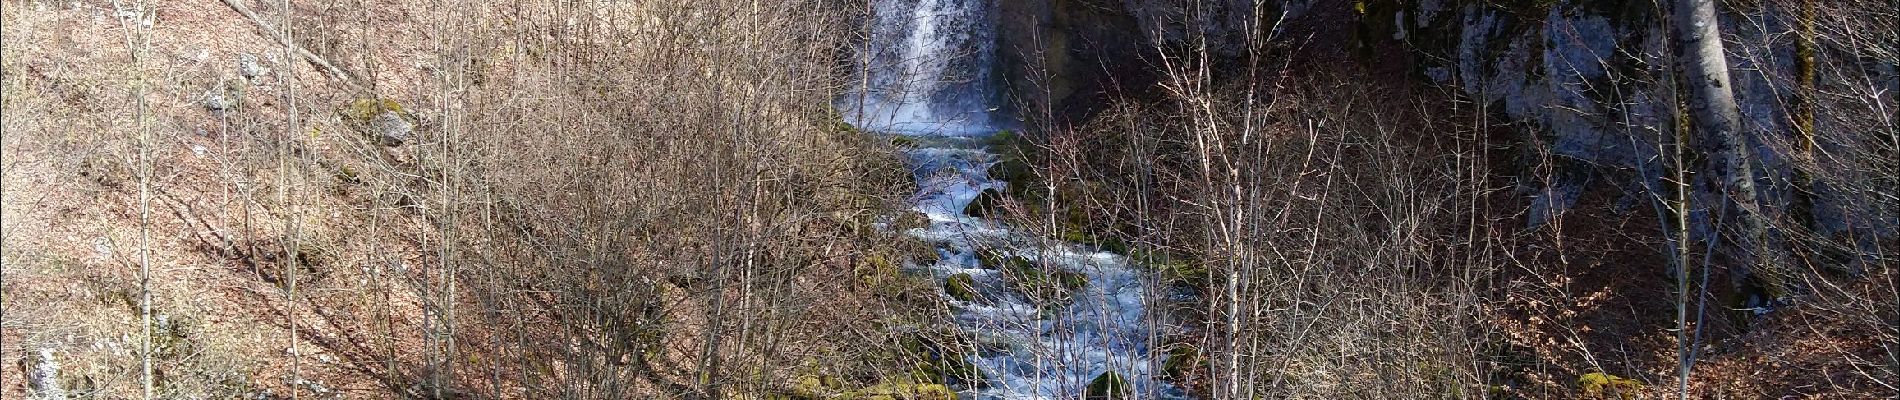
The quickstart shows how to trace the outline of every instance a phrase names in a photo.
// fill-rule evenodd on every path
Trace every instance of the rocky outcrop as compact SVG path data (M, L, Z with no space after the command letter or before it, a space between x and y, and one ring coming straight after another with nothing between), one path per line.
M1416 71L1423 79L1457 88L1504 120L1522 124L1521 167L1557 166L1538 181L1525 183L1519 188L1534 201L1529 223L1535 226L1574 204L1586 188L1604 185L1623 186L1630 197L1661 188L1660 144L1673 140L1678 122L1673 100L1672 71L1662 16L1651 2L1629 0L1536 2L1513 6L1446 0L1412 2L1391 15L1366 15L1373 21L1389 21L1397 28L1393 38L1415 52ZM1787 33L1791 19L1771 8L1724 14L1722 26L1729 43L1727 55L1734 74L1734 90L1743 115L1747 145L1758 158L1756 181L1764 182L1763 201L1771 205L1786 205L1789 200L1790 154L1774 144L1790 137L1788 106L1791 101L1794 48L1775 32ZM1625 203L1642 204L1632 197Z
M999 2L998 58L1006 91L1019 115L1027 120L1074 121L1100 108L1106 95L1144 91L1164 68L1156 55L1163 50L1205 45L1220 58L1232 58L1244 53L1247 32L1255 26L1256 0L1025 0ZM1277 15L1287 1L1267 1L1262 15Z
M1026 120L1034 121L1055 118L1074 118L1083 115L1119 79L1134 79L1149 73L1128 61L1141 58L1146 43L1135 16L1110 0L1026 0L999 2L998 59L1004 88L1017 114Z

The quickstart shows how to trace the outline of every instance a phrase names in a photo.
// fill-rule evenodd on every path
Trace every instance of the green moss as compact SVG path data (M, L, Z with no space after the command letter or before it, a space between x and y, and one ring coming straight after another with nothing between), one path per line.
M1578 380L1578 385L1584 397L1589 398L1606 398L1613 397L1623 399L1634 399L1643 386L1640 382L1600 372L1593 372L1581 376Z
M960 397L954 391L944 384L893 382L881 384L868 388L843 394L835 398L842 400L956 400Z
M819 399L828 398L844 392L845 386L840 380L833 376L824 374L809 374L795 378L788 391L789 397L803 399Z
M891 145L900 148L913 148L920 147L915 139L907 136L895 135L890 138Z
M1191 375L1204 361L1198 348L1194 345L1183 343L1175 343L1167 349L1168 358L1163 364L1161 370L1163 376L1174 379L1182 379Z
M1087 400L1116 400L1129 399L1133 397L1133 391L1131 386L1124 378L1114 371L1108 371L1098 376L1089 383L1085 390L1083 398Z
M1137 248L1131 251L1128 256L1131 262L1140 263L1147 266L1159 274L1166 283L1188 285L1199 288L1206 288L1211 283L1210 278L1204 264L1198 260L1188 256L1157 250L1146 250Z
M1012 257L1006 261L1006 265L1001 268L1012 287L1020 293L1043 306L1045 311L1050 311L1057 307L1065 305L1075 291L1080 290L1088 285L1087 277L1084 273L1057 269L1050 271L1020 257Z
M976 217L988 218L999 216L998 211L1002 211L1006 200L1002 192L992 189L985 189L977 198L967 205L965 209L963 210L964 214Z
M938 332L933 334L921 333L905 338L902 344L904 358L917 360L902 378L904 382L936 384L954 384L980 388L988 386L990 378L974 364L970 360L972 346L958 345L966 342L961 331L952 329Z
M348 121L359 124L367 124L375 117L385 112L392 112L400 114L406 113L403 106L398 102L392 99L360 98L352 101L337 112Z
M1053 282L1059 285L1063 290L1073 292L1086 287L1088 283L1086 274L1073 271L1061 270L1050 274Z
M956 299L962 301L973 301L977 299L977 294L973 277L967 273L959 273L946 278L944 288L947 294Z
M990 250L979 251L978 258L983 267L990 269L997 269L1010 271L1033 268L1034 264L1025 257L1006 254L1000 251Z

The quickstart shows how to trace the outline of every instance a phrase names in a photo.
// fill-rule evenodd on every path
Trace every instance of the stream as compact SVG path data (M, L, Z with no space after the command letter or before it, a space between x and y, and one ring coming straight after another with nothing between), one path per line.
M1156 378L1166 355L1154 346L1170 332L1144 311L1153 300L1146 270L1130 264L1126 256L1052 239L1036 232L965 214L964 209L986 189L1004 190L1009 183L990 178L987 170L999 160L985 140L1001 129L996 79L990 71L994 56L994 0L874 0L871 40L864 48L863 88L840 99L838 106L856 127L881 134L902 136L916 144L902 150L920 190L913 198L915 210L927 216L929 225L903 233L934 244L940 256L932 264L908 266L935 279L941 291L948 279L964 280L970 290L957 296L947 291L938 293L951 305L957 325L975 339L977 349L967 357L987 380L957 388L964 399L1072 399L1081 397L1090 382L1110 372L1127 380L1133 398L1186 399L1181 389ZM1024 270L1064 286L1060 300L1024 293ZM988 265L1011 259L1026 260L1015 265Z

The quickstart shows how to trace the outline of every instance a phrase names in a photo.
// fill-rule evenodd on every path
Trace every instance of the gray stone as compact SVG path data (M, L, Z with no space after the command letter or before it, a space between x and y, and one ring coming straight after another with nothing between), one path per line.
M203 96L202 105L207 109L213 111L228 111L236 108L238 104L236 97L230 93L220 88L215 88L206 92Z
M269 73L269 69L263 66L255 55L249 53L239 54L237 65L237 70L240 76L248 80L255 79Z
M414 124L395 112L382 112L372 119L369 124L371 131L384 146L399 146L412 139L414 132Z

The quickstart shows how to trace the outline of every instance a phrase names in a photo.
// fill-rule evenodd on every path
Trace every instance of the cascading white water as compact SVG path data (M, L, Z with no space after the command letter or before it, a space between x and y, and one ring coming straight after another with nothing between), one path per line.
M989 65L993 62L994 46L989 0L877 0L874 5L870 39L860 51L862 85L839 102L848 119L862 129L885 132L966 135L991 133L990 111L995 109Z
M1185 399L1179 389L1156 378L1155 368L1164 361L1152 341L1171 332L1160 331L1145 312L1152 288L1144 286L1143 269L1135 268L1124 256L1050 239L994 221L965 215L963 210L986 189L1003 190L1008 183L989 178L987 171L998 159L984 144L984 137L995 133L990 111L995 86L986 72L993 55L991 0L877 0L874 4L877 25L867 51L873 61L863 73L868 86L839 102L855 126L871 131L908 136L921 146L905 150L920 191L914 199L916 210L928 216L931 224L905 233L937 244L940 256L932 265L915 266L940 280L969 273L977 296L967 301L943 294L956 311L956 322L976 339L977 347L968 360L988 378L983 383L961 388L965 399L1072 399L1081 395L1090 381L1110 371L1125 378L1139 398ZM997 265L981 265L979 250L1028 259L1045 271L1071 271L1086 277L1086 284L1054 308L1019 293Z

